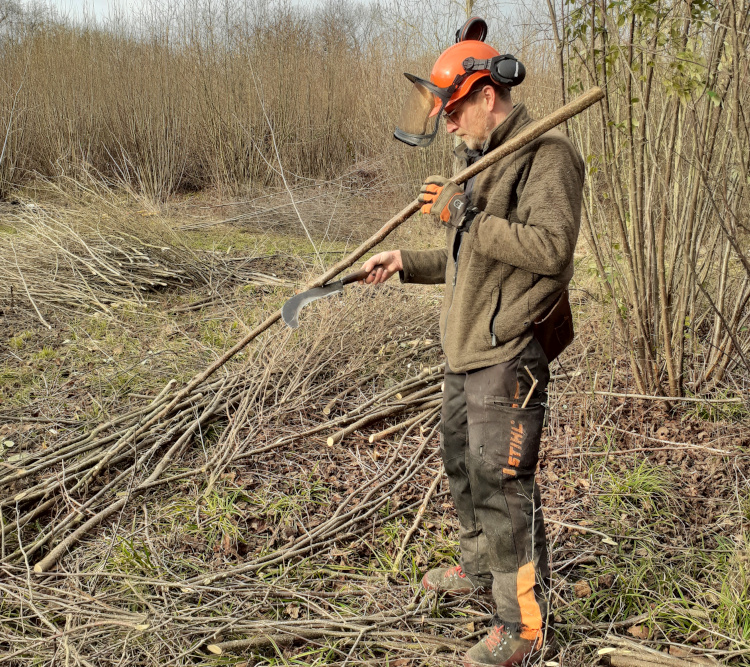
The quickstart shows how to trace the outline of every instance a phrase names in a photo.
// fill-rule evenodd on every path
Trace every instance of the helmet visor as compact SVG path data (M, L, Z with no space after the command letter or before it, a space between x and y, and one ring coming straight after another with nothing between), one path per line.
M407 77L412 83L412 87L404 105L394 134L395 138L411 146L425 147L432 143L439 127L440 115L450 94L428 81L423 80L407 73Z

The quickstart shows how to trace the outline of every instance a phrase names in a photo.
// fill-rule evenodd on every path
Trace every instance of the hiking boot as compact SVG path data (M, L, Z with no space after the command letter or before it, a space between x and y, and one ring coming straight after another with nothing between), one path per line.
M522 663L530 665L541 655L542 637L542 631L533 631L527 630L523 632L508 627L500 621L496 621L491 628L488 635L465 654L463 661L464 667L490 666L511 667ZM530 639L524 638L520 634L535 635Z
M456 595L467 594L476 591L481 591L486 589L486 587L474 582L465 572L464 574L461 565L448 568L437 568L429 570L424 576L422 580L422 585L425 589L447 594L452 595Z

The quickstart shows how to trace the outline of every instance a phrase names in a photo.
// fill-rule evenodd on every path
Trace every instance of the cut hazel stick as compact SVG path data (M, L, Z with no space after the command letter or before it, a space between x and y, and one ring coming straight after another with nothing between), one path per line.
M436 384L438 385L433 385L419 391L408 394L407 399L408 397L409 402L435 394L441 392L441 384ZM403 397L397 394L396 397L400 401Z
M369 436L369 443L371 444L383 439L390 435L430 417L436 414L439 410L440 406L436 407L420 413L404 421Z
M335 444L340 442L347 436L366 425L383 418L404 412L415 406L411 404L397 404L381 410L367 415L361 419L334 434L327 439L327 444L330 448ZM441 399L425 402L417 405L423 409L438 407L442 403Z

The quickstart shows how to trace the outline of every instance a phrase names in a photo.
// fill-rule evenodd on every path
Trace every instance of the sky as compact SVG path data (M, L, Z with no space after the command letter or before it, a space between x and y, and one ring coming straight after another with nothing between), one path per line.
M48 5L57 9L61 14L80 19L84 17L93 15L99 20L103 20L107 19L113 9L123 13L138 12L141 7L146 4L147 0L42 0Z
M98 21L106 20L113 11L121 15L137 15L144 6L154 6L153 0L37 0L53 8L62 14L75 18L81 19L85 16L95 16ZM315 2L315 0L298 0L294 3L301 5ZM164 4L168 4L168 0L160 0ZM21 0L22 4L26 0Z

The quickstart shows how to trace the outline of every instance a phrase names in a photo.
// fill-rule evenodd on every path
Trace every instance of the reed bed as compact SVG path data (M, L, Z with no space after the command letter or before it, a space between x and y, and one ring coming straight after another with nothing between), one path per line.
M224 194L258 194L268 187L281 187L284 180L331 179L351 171L358 186L383 182L411 189L425 174L451 171L453 141L440 136L437 149L426 153L411 151L391 138L408 86L402 72L428 73L434 57L449 43L450 29L433 39L434 27L418 12L405 22L403 8L341 3L315 8L279 7L243 0L223 0L217 4L188 0L174 4L168 17L155 5L139 16L114 20L104 25L74 23L43 15L18 19L5 42L0 59L5 74L0 105L0 130L8 136L0 163L0 196L9 197L17 186L32 183L36 177L80 180L93 169L107 182L132 189L160 202L176 194L212 189ZM521 93L540 116L554 107L556 81L548 66L549 53L530 28L517 28L495 9L487 9L497 47L523 56L530 71L528 88ZM446 25L463 21L453 7L444 18Z

